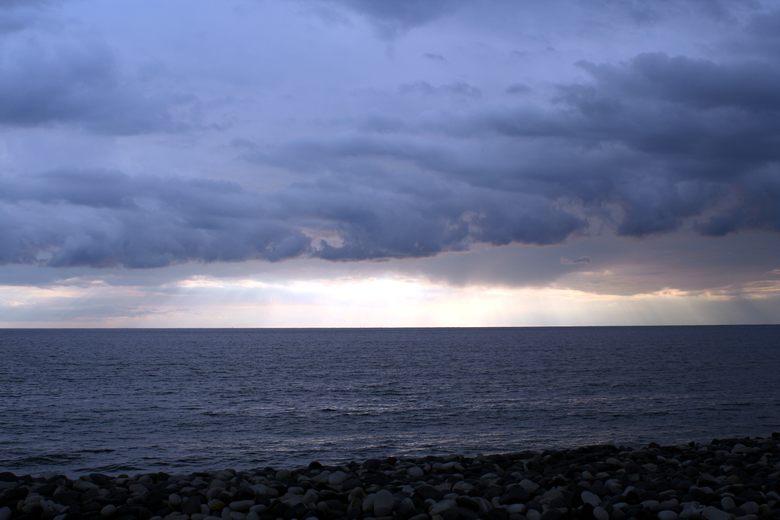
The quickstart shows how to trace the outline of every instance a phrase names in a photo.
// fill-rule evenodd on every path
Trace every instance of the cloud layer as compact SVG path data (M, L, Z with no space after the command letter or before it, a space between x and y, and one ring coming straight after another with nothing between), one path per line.
M586 12L574 2L560 1L536 8L515 2L321 0L313 3L231 2L218 7L204 3L190 13L184 3L145 8L138 21L119 22L93 3L4 3L0 16L0 264L147 268L194 262L278 261L300 257L347 261L419 258L489 246L548 246L599 237L636 238L691 232L711 237L741 232L780 232L780 69L775 58L779 12L757 2L720 3L671 0L654 4L602 2ZM591 252L563 256L555 251L549 260L560 269L584 269L596 260ZM73 140L83 143L83 165L75 167ZM531 22L551 28L544 36L531 29Z

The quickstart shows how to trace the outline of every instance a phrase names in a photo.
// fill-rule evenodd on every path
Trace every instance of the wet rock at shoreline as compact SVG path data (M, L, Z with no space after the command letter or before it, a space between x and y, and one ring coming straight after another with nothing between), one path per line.
M480 518L502 520L552 520L575 519L618 520L754 520L780 518L780 434L769 438L747 438L662 447L655 444L639 449L600 446L499 455L376 459L336 466L313 463L305 468L202 472L189 475L147 474L129 477L92 474L73 479L62 476L33 477L0 472L0 520L49 518L59 520L75 518L116 519L136 518L214 520L377 518L413 520L468 520Z

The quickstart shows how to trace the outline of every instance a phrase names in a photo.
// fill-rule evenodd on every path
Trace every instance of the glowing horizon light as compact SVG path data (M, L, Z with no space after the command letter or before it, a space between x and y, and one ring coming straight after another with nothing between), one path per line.
M43 289L29 286L0 286L3 312L0 326L113 327L425 327L534 326L751 323L773 322L780 299L775 291L762 290L753 295L730 295L726 292L696 292L666 288L649 293L626 295L601 294L561 287L455 286L407 276L349 276L329 278L263 280L250 277L228 278L198 275L186 277L161 287L120 286L83 281L77 286L56 286Z

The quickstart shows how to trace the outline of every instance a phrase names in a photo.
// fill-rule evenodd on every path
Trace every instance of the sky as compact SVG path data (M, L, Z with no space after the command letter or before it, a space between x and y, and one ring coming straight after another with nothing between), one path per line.
M0 327L292 327L525 326L780 323L780 2L755 0L549 0L164 0L0 0Z

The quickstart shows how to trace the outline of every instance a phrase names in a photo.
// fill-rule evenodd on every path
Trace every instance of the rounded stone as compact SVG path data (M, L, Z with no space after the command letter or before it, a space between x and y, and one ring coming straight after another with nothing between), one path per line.
M254 500L241 500L237 501L230 502L229 506L231 510L241 512L247 512L255 504Z
M540 486L536 483L528 479L524 479L519 482L520 486L524 488L529 494L534 492L538 490Z
M702 517L708 520L731 520L731 515L719 509L712 506L707 506L702 513Z
M540 500L541 504L549 505L552 507L557 507L561 504L565 503L565 498L563 494L559 489L554 488L545 492L542 496Z
M429 511L429 515L437 515L449 510L456 506L456 501L449 499L444 499L432 505Z
M201 500L199 496L191 496L184 500L183 500L181 508L183 513L188 514L196 514L201 512Z
M423 469L418 466L412 466L406 470L409 477L416 479L420 478L424 476L424 472Z
M108 504L102 508L100 512L101 516L107 518L112 516L116 513L117 509L113 504Z
M416 511L415 505L411 498L407 497L400 502L398 509L398 513L403 517L408 517L413 516Z
M288 470L280 470L276 472L275 476L276 480L283 481L289 480L292 476L292 472Z
M589 504L595 508L601 504L601 500L598 495L592 492L586 490L581 493L581 498L584 504Z
M468 494L474 487L473 485L467 482L463 481L459 481L453 485L452 490L454 492L462 494Z
M392 493L387 490L383 489L374 494L373 507L374 514L379 517L388 516L392 514L395 501Z
M308 489L304 494L302 500L303 504L313 504L317 503L319 499L319 495L315 489Z
M337 486L342 484L347 478L347 474L342 471L335 471L328 476L328 484L332 486Z
M225 507L225 503L218 499L212 499L208 501L208 506L211 511L220 511Z
M598 506L593 509L592 515L593 514L594 519L599 520L609 520L610 516L608 512L603 507L599 506Z

